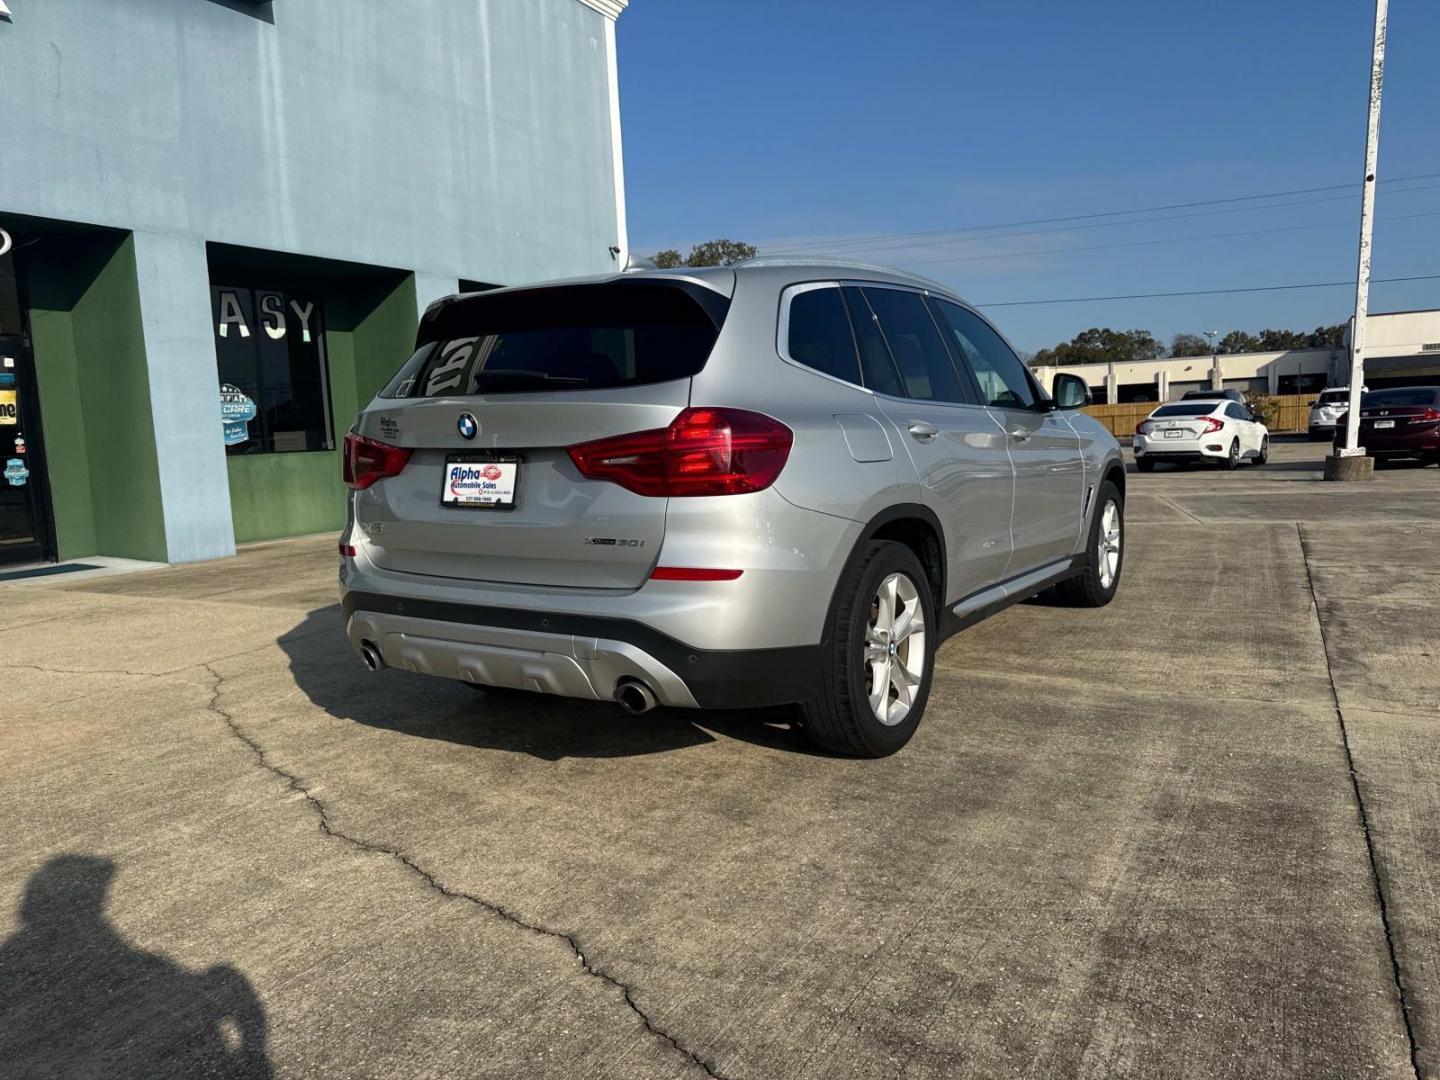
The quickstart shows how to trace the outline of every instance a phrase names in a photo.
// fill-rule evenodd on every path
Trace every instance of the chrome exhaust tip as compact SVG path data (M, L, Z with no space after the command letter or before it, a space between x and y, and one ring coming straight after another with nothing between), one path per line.
M619 681L616 688L616 700L624 711L631 715L640 715L648 712L657 705L657 700L649 687L638 679L627 678Z
M370 672L378 672L386 666L385 662L378 648L372 641L362 641L360 648L360 656L363 663Z

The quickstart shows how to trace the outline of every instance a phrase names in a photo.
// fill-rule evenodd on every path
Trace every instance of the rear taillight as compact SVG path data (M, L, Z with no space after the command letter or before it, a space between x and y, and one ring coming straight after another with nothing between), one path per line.
M1148 435L1150 428L1148 421L1142 421L1137 426L1135 430L1135 435Z
M1201 434L1213 433L1222 430L1223 426L1223 422L1219 419L1214 417L1210 417L1205 419L1206 426Z
M1424 412L1412 419L1412 423L1423 423L1440 421L1440 409L1433 407L1426 407Z
M759 491L773 484L787 461L794 434L788 427L765 415L737 409L691 407L682 411L668 427L596 440L571 447L568 452L577 469L586 478L611 481L640 495L677 497L737 494Z
M344 438L342 471L345 484L353 489L359 490L367 488L379 480L399 474L410 458L413 450L395 446L348 432Z

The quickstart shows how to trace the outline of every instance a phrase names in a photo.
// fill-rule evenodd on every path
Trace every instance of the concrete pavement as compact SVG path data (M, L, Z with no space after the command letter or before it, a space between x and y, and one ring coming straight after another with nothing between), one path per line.
M1280 445L1269 469L1131 475L1127 574L1116 602L1099 613L1026 603L951 640L940 653L930 711L913 744L893 759L864 763L808 753L786 714L655 713L631 719L612 706L475 690L393 671L367 675L339 632L331 537L254 546L233 560L84 581L2 586L0 728L0 1058L16 1075L494 1077L1281 1077L1440 1075L1439 668L1435 619L1440 470L1386 470L1365 486L1320 483L1318 446Z

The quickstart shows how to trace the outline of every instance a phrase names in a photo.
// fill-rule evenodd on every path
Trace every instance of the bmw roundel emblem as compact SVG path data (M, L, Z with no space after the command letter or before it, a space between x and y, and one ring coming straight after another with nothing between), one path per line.
M457 428L460 435L467 440L473 440L479 432L479 424L476 418L469 412L460 413L457 422Z

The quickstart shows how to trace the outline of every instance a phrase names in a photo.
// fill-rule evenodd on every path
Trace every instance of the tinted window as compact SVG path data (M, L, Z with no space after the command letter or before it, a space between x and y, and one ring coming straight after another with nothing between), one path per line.
M323 310L317 297L267 289L215 286L212 295L223 441L228 455L332 449Z
M790 358L813 369L857 385L862 384L855 344L850 325L838 287L802 290L792 296L789 306L787 352Z
M888 348L867 302L856 287L845 287L842 292L850 315L859 352L865 386L875 392L900 397L905 395Z
M1248 416L1245 409L1236 404L1232 403L1226 408L1226 414L1229 418L1237 420L1248 420Z
M1387 407L1428 406L1435 405L1440 397L1440 393L1430 388L1396 388L1367 393L1363 396L1362 407Z
M876 316L908 395L913 398L946 402L969 403L971 398L963 389L945 344L920 295L912 292L882 288L864 288L863 292Z
M983 401L990 406L1016 408L1033 408L1037 399L1023 364L1003 340L983 319L956 304L936 300L936 308L950 328L957 351L969 366L980 388Z
M1218 407L1215 402L1198 401L1191 403L1180 403L1161 406L1150 415L1154 417L1202 416L1211 414Z
M693 296L681 288L638 281L598 285L566 286L474 295L446 306L435 319L422 325L422 345L433 344L430 353L406 366L385 392L396 397L422 397L618 387L689 378L703 369L723 322L725 301L713 294Z
M1328 391L1321 394L1318 400L1318 404L1323 405L1348 404L1349 398L1349 391Z

